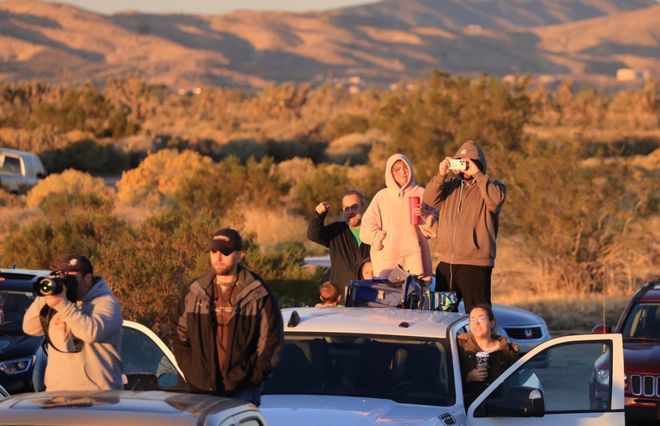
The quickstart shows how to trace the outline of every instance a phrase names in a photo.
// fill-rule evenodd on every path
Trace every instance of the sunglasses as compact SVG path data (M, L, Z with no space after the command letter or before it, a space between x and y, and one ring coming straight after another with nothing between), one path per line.
M488 322L489 319L487 315L480 315L482 316L472 317L474 318L469 318L469 323L473 324L476 323L481 323Z

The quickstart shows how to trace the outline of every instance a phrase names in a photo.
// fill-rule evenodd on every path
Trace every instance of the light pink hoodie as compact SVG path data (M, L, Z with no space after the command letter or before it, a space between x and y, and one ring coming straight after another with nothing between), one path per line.
M399 265L411 273L418 274L432 274L432 266L430 250L427 238L420 229L422 225L426 229L433 229L437 224L437 210L422 203L422 215L419 226L410 224L409 215L409 197L414 196L423 197L424 187L416 185L412 163L409 158L402 154L394 154L387 161L385 172L385 178L386 188L381 190L375 195L363 216L360 237L363 242L371 245L370 255L375 275L386 279L392 269ZM400 160L407 164L409 171L409 178L407 183L400 189L392 174L392 168L395 162ZM379 242L383 243L383 249L378 251Z

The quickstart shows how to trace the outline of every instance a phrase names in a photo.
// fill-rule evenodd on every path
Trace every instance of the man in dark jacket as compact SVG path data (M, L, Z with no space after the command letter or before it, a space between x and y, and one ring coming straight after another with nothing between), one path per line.
M329 248L331 261L330 280L339 290L341 295L345 296L345 289L351 280L358 280L358 265L361 260L369 256L370 246L361 242L360 237L360 228L363 214L366 208L366 199L359 191L347 191L342 198L342 210L345 221L337 221L325 226L324 222L330 207L329 203L324 201L318 204L308 226L307 235L308 239Z
M437 236L438 240L437 248L439 260L436 270L436 288L453 290L465 299L465 309L467 313L475 306L481 304L491 305L491 277L496 255L496 240L499 223L499 215L506 198L506 188L503 183L487 175L487 162L483 151L477 143L469 140L460 147L453 159L448 157L440 162L438 174L432 178L426 186L423 198L423 202L439 210L439 216ZM463 170L452 169L450 160L463 160Z
M172 344L177 362L185 375L188 387L193 392L216 394L246 400L259 405L263 383L277 362L283 339L283 327L281 314L277 300L265 285L262 279L239 263L243 256L241 236L235 230L226 228L215 232L210 245L210 257L212 270L183 287L179 301Z

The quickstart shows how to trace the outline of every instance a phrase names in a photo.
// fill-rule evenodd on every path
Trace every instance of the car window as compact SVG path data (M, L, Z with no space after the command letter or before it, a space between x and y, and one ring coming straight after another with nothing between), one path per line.
M656 303L640 303L633 307L630 312L622 329L622 335L627 338L645 338L660 339L660 304Z
M0 167L0 171L5 174L15 174L20 175L21 173L20 159L16 157L5 155L4 157L4 161Z
M15 291L10 291L4 290L0 292L0 332L21 332L23 317L32 302L34 296L30 293Z
M455 401L450 350L446 341L435 341L367 336L336 335L330 336L288 334L285 338L281 361L265 384L264 394L298 394L356 396L391 399L403 403L451 406Z
M610 342L594 341L563 344L551 347L537 354L544 362L539 362L533 357L507 379L486 399L482 405L489 399L507 399L508 392L513 388L523 386L539 389L543 392L546 414L584 412L601 412L611 410L611 376L612 366Z
M121 354L124 372L129 381L129 388L133 388L131 381L144 382L136 384L136 388L148 388L173 389L180 388L184 382L177 369L157 343L142 331L124 325L123 329ZM154 379L158 383L151 383Z

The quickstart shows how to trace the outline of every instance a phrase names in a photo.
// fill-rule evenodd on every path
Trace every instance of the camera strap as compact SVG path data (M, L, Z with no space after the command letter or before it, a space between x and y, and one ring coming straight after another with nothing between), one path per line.
M44 305L41 309L39 315L39 319L43 329L47 344L58 352L63 353L74 353L82 351L83 342L79 339L73 336L73 345L74 343L73 351L63 351L59 349L55 346L50 338L48 329L50 322L57 311L51 308L47 305Z

